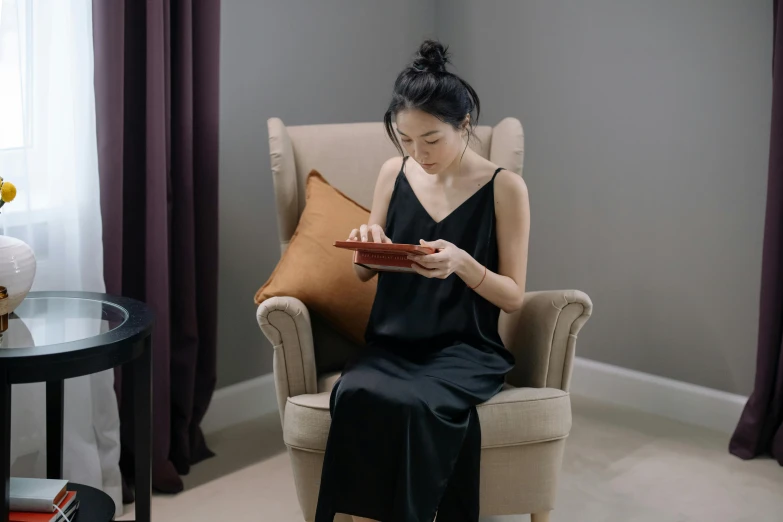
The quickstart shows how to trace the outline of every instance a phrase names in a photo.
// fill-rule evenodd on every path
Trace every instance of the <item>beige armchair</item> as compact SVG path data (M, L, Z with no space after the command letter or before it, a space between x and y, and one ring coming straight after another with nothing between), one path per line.
M481 476L481 516L531 513L535 522L547 521L555 505L558 476L571 423L569 388L577 335L591 314L592 304L587 294L576 290L527 292L522 309L512 315L501 313L499 328L506 347L516 356L516 367L508 374L506 386L498 395L478 407L482 433ZM330 424L329 394L347 357L359 348L337 335L323 320L310 313L300 300L290 297L275 297L260 304L257 313L258 324L274 348L273 370L285 442L290 456L299 501L305 520L314 520L324 453ZM385 160L399 154L387 138L382 123L361 123L286 127L279 118L268 119L270 151L282 252L292 236L305 203L305 177L315 167L329 182L366 207L370 207L377 173ZM520 121L508 117L494 127L478 126L475 131L482 143L471 144L472 148L498 165L522 175L524 137Z

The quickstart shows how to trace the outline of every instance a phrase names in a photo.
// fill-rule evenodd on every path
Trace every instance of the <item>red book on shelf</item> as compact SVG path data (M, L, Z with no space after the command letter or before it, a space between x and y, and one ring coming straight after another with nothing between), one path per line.
M9 522L64 522L64 519L59 511L51 512L25 512L13 511L9 513ZM72 513L78 508L78 504L73 505L76 494L76 491L69 491L65 496L58 506L62 511L68 515L68 518L73 518Z
M335 241L334 246L340 248L354 250L353 262L366 268L378 271L409 272L414 272L412 265L415 261L407 259L407 254L424 255L435 253L438 249L419 245L394 243L378 243L354 241Z

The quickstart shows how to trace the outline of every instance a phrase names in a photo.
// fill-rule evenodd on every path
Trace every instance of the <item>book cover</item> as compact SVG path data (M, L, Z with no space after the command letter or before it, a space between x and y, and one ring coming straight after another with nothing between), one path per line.
M64 522L64 518L59 511L52 512L33 512L11 511L9 514L9 522ZM73 513L78 509L79 502L75 501L76 493L74 490L66 493L65 497L59 505L60 509L70 518Z
M395 255L417 254L422 255L435 253L437 249L420 245L397 243L381 243L354 241L334 241L334 247L358 251L378 253L383 253Z
M54 505L59 504L66 493L67 480L11 477L9 488L9 507L11 511L34 512L43 512L50 513L55 511Z
M406 254L395 254L357 250L354 254L353 262L358 265L377 271L405 272L416 273L412 266L414 261L408 259Z
M378 271L405 272L416 273L412 266L415 261L407 259L407 254L423 255L435 253L438 249L421 245L390 243L379 243L352 241L335 241L334 246L340 248L354 250L353 262L366 268Z

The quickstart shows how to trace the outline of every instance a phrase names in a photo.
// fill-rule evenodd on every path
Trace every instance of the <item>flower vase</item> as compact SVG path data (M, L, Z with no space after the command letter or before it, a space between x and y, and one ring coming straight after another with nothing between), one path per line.
M19 305L30 291L36 273L36 260L33 252L29 245L16 238L0 235L0 339L8 327L8 317Z

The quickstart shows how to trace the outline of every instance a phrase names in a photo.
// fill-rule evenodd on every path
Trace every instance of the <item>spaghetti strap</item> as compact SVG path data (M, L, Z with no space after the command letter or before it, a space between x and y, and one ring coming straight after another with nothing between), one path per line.
M404 169L406 161L407 160L409 156L404 156L403 159L400 171L402 173L404 173Z
M499 167L494 173L491 182L494 182L495 178L500 171L505 169L501 168L503 167Z

